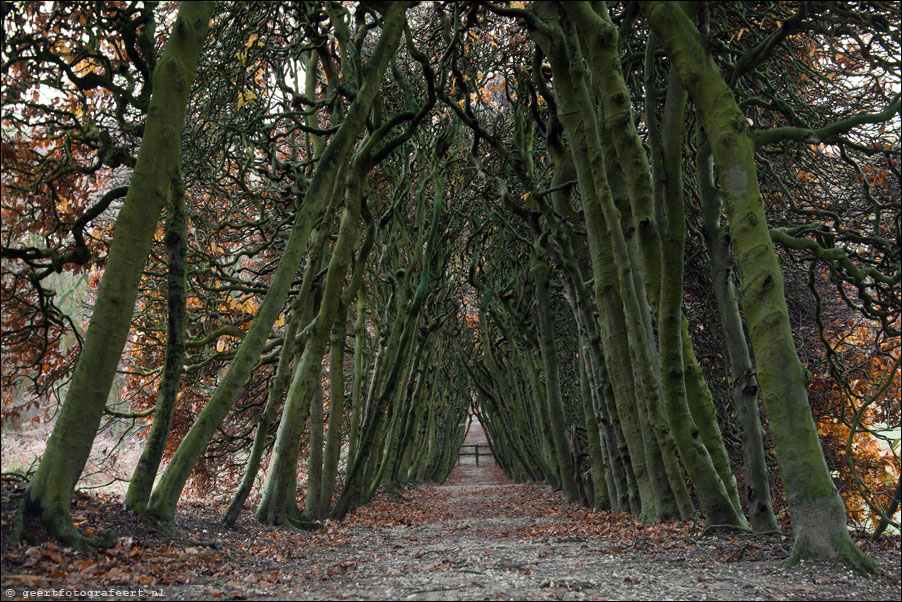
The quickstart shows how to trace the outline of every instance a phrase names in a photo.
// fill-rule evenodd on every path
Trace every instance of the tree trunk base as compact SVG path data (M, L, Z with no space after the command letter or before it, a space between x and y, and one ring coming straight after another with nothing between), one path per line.
M844 520L845 508L837 493L835 499L828 502L821 501L818 508L791 508L795 541L789 557L785 563L786 567L794 566L804 559L826 560L837 559L841 560L862 574L871 574L876 572L876 565L873 559L858 549L848 532ZM831 511L824 512L823 503L831 503L837 505ZM831 517L831 513L838 516Z
M831 539L829 553L825 554L818 549L823 547L813 545L810 538L804 538L796 540L790 555L784 564L786 568L794 566L804 559L840 559L862 575L876 574L876 565L873 559L860 550L854 543L849 534L837 536Z
M68 510L63 512L51 511L45 509L40 503L30 499L28 489L19 504L10 533L10 538L13 543L24 541L34 541L32 530L39 527L33 523L40 518L40 523L48 532L52 538L78 551L87 551L94 548L109 548L115 546L119 538L115 531L107 530L99 538L89 538L85 536L72 524Z

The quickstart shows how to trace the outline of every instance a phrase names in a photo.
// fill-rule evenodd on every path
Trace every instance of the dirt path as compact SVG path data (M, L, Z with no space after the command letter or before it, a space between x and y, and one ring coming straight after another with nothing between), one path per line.
M663 600L674 599L789 599L900 600L900 555L898 538L880 547L869 544L883 574L864 580L838 564L808 564L789 570L780 567L790 545L784 538L692 538L698 527L679 523L637 525L630 516L594 512L564 503L560 495L538 485L512 485L497 468L467 466L457 469L445 486L430 485L400 496L383 496L343 520L313 534L265 529L243 516L237 529L224 529L211 511L197 508L183 512L179 524L187 537L218 542L214 549L194 542L166 539L145 529L111 503L96 509L99 520L133 521L116 527L132 535L98 561L48 544L3 550L4 599L9 588L33 587L144 587L174 599L397 599L406 600L541 599L603 599ZM93 520L92 497L80 502L86 521Z
M637 600L704 599L900 599L899 551L877 557L886 576L863 580L838 564L809 565L787 571L781 565L790 544L781 538L683 540L691 537L691 529L679 524L642 527L628 517L597 513L565 504L559 495L539 486L510 484L496 468L467 466L457 469L447 484L411 493L403 503L384 499L357 514L328 549L310 551L311 560L324 553L337 559L344 572L307 575L309 580L296 586L283 598L316 599L333 590L332 598L443 600L502 599L633 599Z

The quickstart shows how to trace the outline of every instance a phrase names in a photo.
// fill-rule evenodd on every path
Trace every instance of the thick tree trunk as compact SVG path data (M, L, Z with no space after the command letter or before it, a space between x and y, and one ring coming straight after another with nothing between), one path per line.
M23 500L25 516L38 515L56 538L77 548L84 548L88 543L70 523L70 497L87 460L112 384L127 337L136 300L138 286L162 209L179 177L182 126L191 89L213 8L210 2L186 2L181 4L169 41L153 75L153 90L140 150L128 192L116 222L115 232L83 349L58 418L34 477L28 486Z
M668 480L654 479L647 483L660 490L654 494L654 505L649 507L648 500L643 500L643 518L650 519L667 511L666 507L658 508L658 499L665 500L670 492L685 486L677 460L666 443L670 436L661 406L656 364L652 355L638 299L628 246L620 225L620 216L615 206L607 180L599 128L586 85L586 71L579 63L582 59L579 48L567 44L558 25L549 25L549 31L535 34L540 45L544 47L551 62L552 72L556 74L555 96L558 100L558 114L572 149L585 206L587 226L591 231L589 238L594 267L604 269L599 263L601 247L610 243L617 272L615 282L603 282L596 276L595 284L598 298L619 288L628 336L628 349L637 384L641 391L658 446L646 447L646 455L658 448L662 452ZM646 462L646 469L658 465ZM605 233L598 232L601 227L603 221ZM556 21L556 15L548 14L549 18ZM668 481L671 489L663 491Z
M795 349L786 305L782 272L771 242L755 166L755 148L749 127L722 75L703 48L696 28L676 4L655 1L644 3L642 9L678 71L679 77L698 107L710 142L721 185L742 281L742 306L747 318L758 369L758 378L763 394L792 519L795 541L788 565L806 557L830 558L839 556L861 572L874 572L874 561L856 547L846 528L845 507L828 471L807 399L808 375Z

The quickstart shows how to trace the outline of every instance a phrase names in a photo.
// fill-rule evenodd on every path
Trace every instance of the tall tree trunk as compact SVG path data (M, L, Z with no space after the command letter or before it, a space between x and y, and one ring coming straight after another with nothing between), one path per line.
M533 250L531 270L536 289L536 305L535 312L539 330L540 346L545 375L545 401L547 405L554 450L561 477L561 485L569 502L576 501L579 497L570 451L570 441L568 437L559 378L559 362L551 312L549 293L548 267L543 259L544 251L537 243Z
M165 236L168 262L168 280L167 303L168 311L167 330L168 334L163 373L154 410L154 421L143 451L136 466L123 503L128 509L141 513L145 510L165 448L181 382L181 376L185 347L187 233L187 219L184 202L184 184L178 183L167 208Z
M751 526L755 532L775 531L779 529L773 510L768 478L763 432L758 405L758 386L749 352L732 275L730 251L730 236L721 221L722 205L714 183L713 162L707 140L702 139L697 155L696 165L704 226L704 236L711 263L711 272L718 309L724 333L724 342L731 371L731 397L740 422L743 464L745 479L745 495Z
M258 421L251 453L247 461L242 480L222 519L225 524L230 525L235 523L250 493L258 473L270 428L287 389L291 372L290 367L295 349L295 339L304 309L301 302L303 295L299 295L293 304L285 332L285 337L277 366L276 373L269 391L265 408Z
M593 486L592 507L597 510L603 510L611 507L605 474L607 470L605 459L602 449L600 430L594 413L591 389L591 385L586 367L586 354L584 346L580 344L579 364L580 386L585 424L587 432L587 440L588 454L590 458L591 477Z
M662 157L664 162L665 186L664 194L666 221L661 230L662 251L659 332L661 352L661 371L665 394L665 408L682 459L704 508L708 521L714 525L746 526L737 500L735 505L717 471L690 411L686 390L682 338L682 315L681 311L685 231L681 153L682 149L681 133L686 97L685 91L674 73L669 79L664 119Z
M314 393L310 403L309 418L309 430L307 468L306 515L313 520L319 519L319 507L322 482L323 454L323 443L324 403L321 373L315 375L317 381ZM318 360L312 360L322 362L322 357Z
M186 2L181 4L169 41L153 75L153 89L141 146L128 192L116 222L115 232L85 342L63 405L37 470L23 495L24 516L37 515L56 538L76 548L85 548L88 542L71 523L70 510L71 494L87 461L127 338L139 284L163 206L179 180L182 126L203 42L206 36L213 8L210 2Z
M349 429L348 440L349 449L347 458L352 458L356 455L358 447L360 422L363 409L362 405L362 385L364 381L366 361L365 357L366 349L366 332L365 328L366 318L366 307L367 299L365 290L361 289L357 302L357 318L354 325L354 340L353 371L351 389L351 421Z
M742 306L747 318L758 369L758 378L763 394L792 519L795 540L788 564L793 564L806 557L840 557L861 572L874 572L874 561L856 547L847 530L844 504L830 476L808 403L807 388L809 377L795 350L785 298L783 278L778 259L771 242L755 166L755 147L745 116L738 106L722 75L702 46L696 28L677 5L654 1L642 4L642 10L676 67L681 80L698 107L710 142L721 185L742 283Z
M344 409L344 367L345 311L342 312L333 329L330 356L330 410L328 426L328 435L324 455L319 508L317 514L318 518L327 516L330 510L335 485L341 446Z
M289 486L296 467L298 442L306 417L309 400L321 384L322 359L329 334L337 317L342 289L353 249L353 242L359 230L357 223L360 217L361 185L349 191L346 206L342 215L338 238L332 251L321 303L309 341L296 365L279 429L260 504L256 513L258 520L273 524L284 524L288 523L287 501L292 492ZM308 510L316 510L321 482L322 420L320 413L318 441L312 431L316 426L311 420L311 457L318 466L309 465L310 477L308 481ZM316 412L316 405L322 401L314 399L312 412ZM348 178L360 178L360 174L352 174ZM320 456L315 456L317 446Z
M305 200L302 206L269 289L236 355L216 391L183 440L151 497L148 512L165 521L173 520L177 501L192 470L207 444L231 408L242 386L250 375L288 293L292 279L298 268L310 230L324 207L328 197L332 192L342 165L346 163L378 92L378 84L390 59L396 50L403 27L406 3L397 2L390 5L385 14L382 34L367 65L366 75L345 119L320 157Z
M585 82L586 77L579 48L567 45L555 14L546 15L555 23L545 31L535 33L537 40L545 49L551 61L552 72L556 74L555 95L558 100L558 114L572 149L584 202L594 267L600 270L601 249L610 243L616 268L616 283L602 281L596 277L597 295L600 299L619 288L628 336L629 357L636 372L636 382L645 400L645 406L667 468L668 480L673 491L685 487L676 458L664 443L670 437L660 404L660 388L637 295L628 246L620 226L620 216L615 206L607 180L599 128ZM654 492L653 502L647 498L643 501L643 518L648 519L659 514L657 500L669 494L669 490ZM667 485L661 478L645 482L652 487L662 488ZM655 446L647 446L645 451L655 453ZM547 11L543 4L537 10ZM605 233L599 232L602 222Z

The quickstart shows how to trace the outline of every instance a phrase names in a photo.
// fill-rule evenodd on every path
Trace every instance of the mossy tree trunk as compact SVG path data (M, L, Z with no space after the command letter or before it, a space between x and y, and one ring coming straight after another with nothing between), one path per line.
M593 263L599 270L604 268L599 262L601 249L610 244L616 269L615 282L603 282L596 277L597 297L619 290L627 329L629 354L635 374L637 388L641 389L649 419L654 429L659 445L646 447L646 454L670 451L659 442L669 437L660 402L660 388L637 295L629 249L620 224L620 215L615 206L607 178L597 116L588 91L581 50L573 38L566 39L553 7L541 5L537 9L549 22L543 30L533 33L549 57L555 78L555 95L558 101L558 115L572 150L585 207L590 247L593 251ZM665 492L668 483L661 479L648 479L644 483L651 488L660 488L657 492L648 491L643 502L642 518L649 519L668 511L667 505L659 508L658 499L664 501L673 489L685 485L679 472L678 460L668 454L664 457L670 486ZM599 232L602 222L606 231ZM646 469L657 464L646 463Z
M348 442L349 448L348 457L352 458L356 455L359 438L359 432L362 410L362 389L366 360L366 311L367 299L365 290L361 289L356 305L357 315L354 325L354 335L353 370L351 388L351 422L349 427Z
M592 507L597 510L603 510L611 507L605 474L608 470L603 452L599 427L594 412L592 400L591 385L586 367L585 347L580 344L579 366L581 401L583 407L584 417L587 434L587 444L590 463L593 496L591 500Z
M76 548L83 548L89 543L70 522L70 497L88 458L127 338L139 284L163 206L171 198L179 181L182 126L197 66L213 9L210 2L183 2L180 6L167 46L154 71L152 94L140 149L127 195L117 219L113 238L84 345L60 413L37 470L26 490L23 501L25 516L37 515L56 538Z
M250 375L288 293L292 279L297 270L312 226L318 219L335 187L342 165L346 164L378 91L378 83L398 44L403 26L406 3L397 2L386 9L382 34L367 65L366 75L345 119L321 154L313 177L269 289L221 383L183 440L151 497L148 512L165 521L171 521L174 516L175 506L189 476L205 447L231 408L242 386Z
M313 374L317 382L309 407L309 430L307 467L306 511L307 518L318 519L321 485L322 487L324 403L321 372L317 372ZM291 466L291 470L295 470L297 466ZM322 356L318 360L321 366Z
M250 493L257 476L270 429L288 385L291 372L291 364L295 349L294 340L297 333L303 310L301 303L301 294L292 306L285 332L285 338L280 354L275 376L271 385L263 412L258 420L252 449L246 464L243 477L222 519L225 524L231 525L236 521Z
M733 281L729 234L721 219L722 205L714 183L713 162L707 140L703 139L698 151L696 161L704 227L703 233L711 264L711 272L718 309L724 334L724 342L731 372L731 397L739 419L741 431L743 466L745 481L745 495L751 526L755 532L775 531L779 528L773 510L770 491L764 444L764 436L758 405L758 386L742 322L737 294Z
M185 210L184 185L179 181L174 190L166 212L165 242L167 247L168 275L167 306L168 310L167 331L168 336L161 382L159 386L151 430L128 487L124 502L126 507L137 512L143 512L151 493L153 485L165 448L181 382L181 375L185 349L186 290L187 234L187 216Z
M535 284L536 298L535 313L539 331L539 341L544 369L545 383L545 402L547 406L555 456L561 477L561 485L569 502L578 500L579 495L570 452L570 442L567 432L560 386L558 354L553 325L549 291L548 266L543 257L545 253L537 244L533 251L531 273Z
M659 331L661 354L661 375L665 393L665 408L682 459L704 508L708 521L714 525L746 526L737 500L734 504L702 440L701 433L690 411L685 376L682 339L682 314L681 310L685 236L685 218L683 210L683 192L681 153L682 149L681 133L686 94L676 75L672 74L668 83L667 100L665 105L662 154L665 183L664 197L666 220L661 229L662 250Z
M330 408L327 440L324 453L322 477L319 506L316 516L318 518L327 516L330 509L336 480L342 436L344 408L344 342L346 325L343 317L339 317L334 326L330 346Z
M705 51L696 28L677 5L657 1L644 3L641 8L675 66L681 81L698 107L714 158L740 272L742 287L741 303L747 319L758 370L758 378L763 394L792 519L795 541L788 563L792 564L805 557L829 558L840 557L861 572L875 571L874 561L856 547L847 530L844 504L830 476L808 403L807 390L809 376L795 349L786 304L782 272L770 238L763 200L759 189L755 164L755 146L749 127L722 75Z

